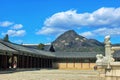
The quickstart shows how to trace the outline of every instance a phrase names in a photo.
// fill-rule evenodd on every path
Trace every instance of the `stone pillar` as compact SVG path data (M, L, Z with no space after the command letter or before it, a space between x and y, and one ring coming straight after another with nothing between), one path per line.
M110 36L106 36L105 39L105 56L107 59L109 64L110 61L111 55L111 47Z

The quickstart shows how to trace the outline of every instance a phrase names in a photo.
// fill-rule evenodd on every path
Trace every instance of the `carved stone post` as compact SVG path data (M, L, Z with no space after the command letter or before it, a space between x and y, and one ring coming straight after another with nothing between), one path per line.
M105 39L105 43L104 41L105 45L105 57L107 58L108 62L107 61L108 65L111 60L111 47L110 36L106 36Z

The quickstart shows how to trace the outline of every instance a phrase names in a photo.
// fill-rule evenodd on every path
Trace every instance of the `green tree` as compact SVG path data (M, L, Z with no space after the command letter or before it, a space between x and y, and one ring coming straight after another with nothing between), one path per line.
M7 33L3 39L4 41L9 42L9 35Z
M41 43L38 45L38 49L43 50L44 50L44 47L45 45Z

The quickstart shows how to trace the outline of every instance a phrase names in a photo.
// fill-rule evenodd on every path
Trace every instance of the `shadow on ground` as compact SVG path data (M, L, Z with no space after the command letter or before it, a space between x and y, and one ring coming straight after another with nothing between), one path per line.
M25 68L23 69L12 69L0 70L0 74L9 74L17 72L32 71L42 70L40 69L42 68L28 68L30 69L26 68L28 69ZM48 68L43 68L41 69L51 70L53 70Z

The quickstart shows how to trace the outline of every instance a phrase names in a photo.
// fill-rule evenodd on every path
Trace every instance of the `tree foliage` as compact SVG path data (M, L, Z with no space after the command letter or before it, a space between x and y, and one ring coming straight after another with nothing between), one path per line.
M38 45L38 49L43 50L44 50L44 47L45 45L41 43Z
M4 41L9 42L9 35L7 33L3 39Z

